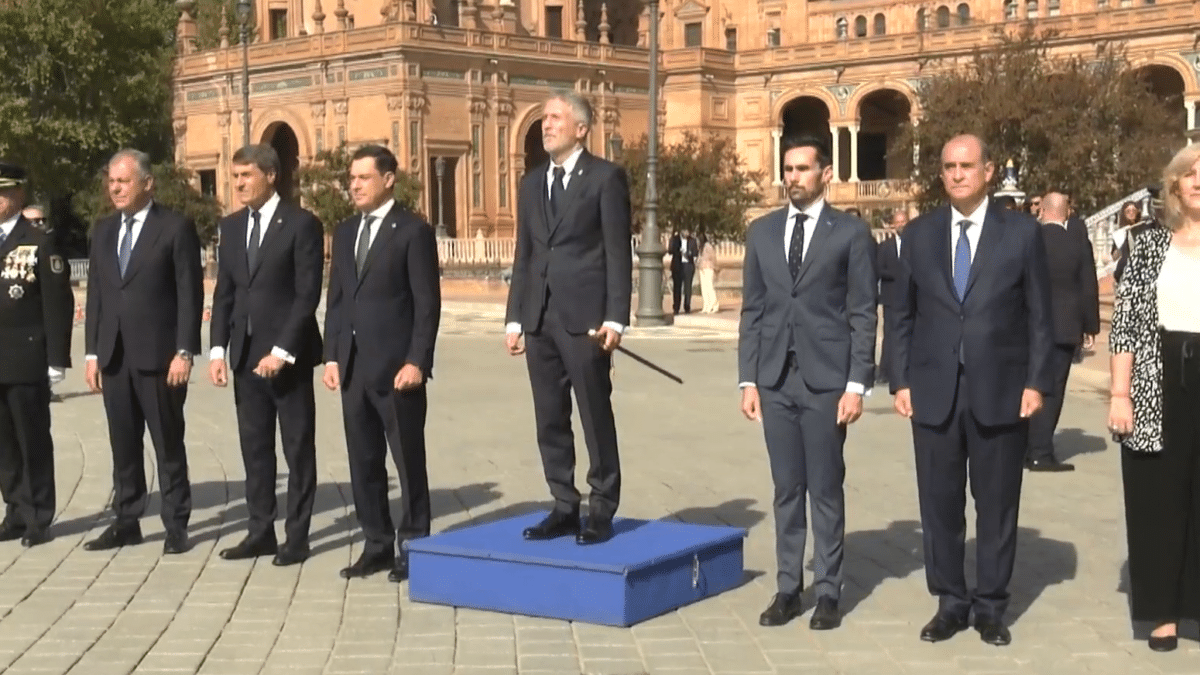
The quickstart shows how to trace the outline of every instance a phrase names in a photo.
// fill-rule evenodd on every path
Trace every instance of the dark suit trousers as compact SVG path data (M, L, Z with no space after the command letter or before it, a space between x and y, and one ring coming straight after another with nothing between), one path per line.
M837 405L844 391L814 391L808 387L796 366L794 357L790 357L784 379L778 389L760 388L764 431L774 487L774 512L776 532L777 582L778 593L797 594L803 589L804 550L807 527L805 498L807 494L812 513L814 548L814 587L818 597L839 598L841 589L845 516L843 487L845 472L843 453L846 428L837 424Z
M590 462L587 480L590 487L589 510L592 515L611 518L618 508L621 483L617 438L611 400L612 384L610 376L611 355L603 353L595 339L566 332L557 310L555 299L550 297L539 330L526 335L527 364L533 394L538 443L546 479L557 511L578 512L581 496L574 484L575 450L571 419L573 389L580 408L580 418Z
M427 392L425 386L402 392L391 389L374 389L365 378L354 378L354 355L352 351L347 382L342 390L343 413L353 494L357 517L366 539L365 552L379 552L390 549L399 541L429 536L431 523L430 499L426 463L425 426L427 410ZM397 469L401 491L401 508L398 526L393 525L388 497L388 480L385 460L389 446Z
M694 263L685 263L671 268L673 289L673 313L679 313L682 300L682 306L685 311L690 311L695 265Z
M102 373L102 388L114 465L114 510L119 523L128 524L139 519L145 511L147 496L144 457L144 435L148 429L155 450L162 503L161 519L169 532L184 532L190 519L192 503L184 436L185 431L184 408L188 385L168 387L166 371L144 373L125 364L123 341L118 337L114 359Z
M249 518L248 533L251 538L275 539L274 522L277 515L275 429L278 420L284 458L288 468L287 507L284 527L286 540L293 545L307 545L316 487L315 398L311 368L287 365L273 378L263 378L253 373L256 362L247 361L245 370L234 375L234 391L240 441L245 472L245 492Z
M1053 438L1061 415L1069 373L1074 359L1076 344L1057 344L1053 350L1050 363L1053 377L1053 391L1043 397L1043 408L1030 419L1027 459L1034 460L1052 460L1054 456Z
M1019 500L1028 427L1024 422L1002 427L985 427L976 421L970 409L967 393L969 378L960 369L954 406L947 422L936 427L913 423L913 430L920 511L924 538L924 556L928 588L939 600L939 611L963 617L973 608L977 617L1001 620L1009 602L1008 585L1012 576L1016 547ZM977 588L972 596L967 589L964 568L966 523L965 516L966 500L965 489L968 477L976 507L977 557Z
M890 376L891 371L892 351L888 331L880 331L882 335L880 353L879 366L876 371L876 381L882 380ZM893 311L884 305L880 305L883 314ZM880 325L883 326L883 316L880 316Z
M50 391L48 381L34 383L0 384L0 491L6 506L5 521L13 525L44 529L49 527L55 515L56 501L53 449L51 434Z

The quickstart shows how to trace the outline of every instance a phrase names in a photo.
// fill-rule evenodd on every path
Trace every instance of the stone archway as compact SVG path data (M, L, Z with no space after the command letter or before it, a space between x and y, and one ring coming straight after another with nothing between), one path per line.
M863 181L909 178L912 170L912 152L892 154L893 145L905 125L910 120L912 106L906 94L893 89L884 88L866 94L859 102L857 113L860 123L858 138L858 178Z
M276 181L276 189L282 199L295 199L298 195L297 175L299 168L299 139L289 124L285 122L275 122L267 127L262 136L260 142L271 145L279 156L280 162L280 173Z
M1186 85L1184 78L1179 71L1169 65L1155 64L1149 64L1136 68L1134 71L1143 81L1151 92L1166 104L1171 113L1178 121L1178 127L1186 133L1188 124L1187 111L1184 100Z
M549 160L549 154L544 150L541 124L541 120L537 119L531 123L525 135L524 142L524 171L527 172L536 168Z

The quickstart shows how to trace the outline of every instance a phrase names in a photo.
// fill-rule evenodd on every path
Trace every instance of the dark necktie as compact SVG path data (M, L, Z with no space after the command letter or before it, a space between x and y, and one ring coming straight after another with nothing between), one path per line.
M261 233L260 228L260 213L254 209L251 214L252 225L247 246L247 257L248 267L250 271L254 271L257 255L259 250Z
M553 178L550 192L551 210L552 214L558 216L558 210L561 206L565 193L565 188L563 184L563 179L565 175L565 169L562 167L553 167Z
M797 213L795 216L795 222L788 250L788 264L791 275L794 281L798 278L802 260L804 236L804 225L807 215L803 213Z
M124 223L124 230L119 247L118 255L119 269L122 278L124 278L129 260L131 255L133 230L135 220L133 216L126 216Z
M8 234L8 233L1 229L0 230L0 246L4 246L3 245L7 238Z
M955 252L953 277L956 292L960 302L965 297L971 264L970 242L967 236L967 229L972 223L968 220L962 220L957 223L960 229Z
M365 215L360 230L355 257L357 274L361 277L364 268L366 263L370 245L370 235L371 225L375 217L372 215Z

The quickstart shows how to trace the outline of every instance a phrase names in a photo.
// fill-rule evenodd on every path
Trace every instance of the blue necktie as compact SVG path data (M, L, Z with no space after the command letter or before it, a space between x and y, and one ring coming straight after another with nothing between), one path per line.
M121 239L118 255L119 269L122 278L124 278L129 260L131 255L132 241L132 231L135 220L133 216L126 216L125 223L124 233Z
M956 246L953 274L955 289L959 300L962 301L965 296L971 267L971 258L970 243L967 236L967 229L972 223L968 220L963 220L958 223L960 231Z

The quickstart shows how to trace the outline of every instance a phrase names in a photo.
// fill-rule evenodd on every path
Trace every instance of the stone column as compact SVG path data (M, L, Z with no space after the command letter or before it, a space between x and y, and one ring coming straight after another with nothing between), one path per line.
M833 183L841 183L840 160L840 131L841 127L831 124L830 128L832 136L832 144L831 151L832 155L833 177Z
M859 124L849 125L850 143L850 182L859 182L858 169L858 138Z
M777 186L782 184L781 167L781 140L782 130L776 129L771 132L773 142L772 149L773 167L771 173L773 180L773 185Z
M1185 101L1184 105L1185 107L1187 118L1187 125L1186 134L1190 141L1193 134L1191 133L1196 129L1197 117L1196 105L1200 102L1196 101Z

